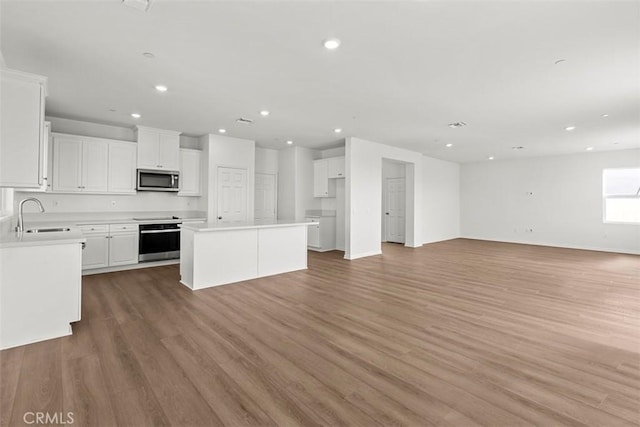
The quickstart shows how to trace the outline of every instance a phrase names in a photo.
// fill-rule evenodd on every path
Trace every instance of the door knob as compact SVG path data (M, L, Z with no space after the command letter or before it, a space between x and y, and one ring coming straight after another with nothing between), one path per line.
M219 220L223 219L222 218L220 215L218 218L217 216L218 220Z
M389 212L385 212L385 215L389 215Z

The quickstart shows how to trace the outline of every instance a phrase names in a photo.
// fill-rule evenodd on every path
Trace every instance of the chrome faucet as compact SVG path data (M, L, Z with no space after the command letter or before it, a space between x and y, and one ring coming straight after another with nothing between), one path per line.
M46 211L45 210L41 202L36 198L31 197L33 198L27 198L20 201L18 209L18 221L16 229L17 232L23 232L24 230L23 211L23 206L26 202L31 201L35 202L38 206L40 210L41 213Z

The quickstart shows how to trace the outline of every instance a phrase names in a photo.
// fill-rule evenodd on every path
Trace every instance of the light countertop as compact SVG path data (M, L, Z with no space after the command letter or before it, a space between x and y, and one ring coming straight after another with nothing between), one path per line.
M28 233L24 232L20 233L13 231L0 235L0 248L4 248L30 246L37 246L56 245L78 243L82 243L86 241L78 227L71 226L67 226L71 230L69 231L34 233Z
M24 213L24 224L25 230L37 228L69 227L71 231L59 232L29 233L16 233L12 228L8 231L0 234L0 248L24 246L50 245L85 242L79 227L81 225L135 223L139 224L162 223L172 223L194 221L206 221L206 214L198 211L188 211L178 212L170 211L168 212L116 212L94 213ZM173 216L179 219L164 219Z
M130 223L146 224L153 223L172 223L184 221L206 221L207 218L206 213L198 211L149 211L147 212L134 212L66 213L32 213L24 215L26 228L32 227L34 225L39 226L40 223L67 225L115 224ZM175 216L179 218L171 218Z
M224 224L210 223L188 224L182 224L181 229L190 230L197 232L211 232L236 230L285 227L298 226L312 225L312 222L304 221L295 221L280 220L276 221L254 221Z

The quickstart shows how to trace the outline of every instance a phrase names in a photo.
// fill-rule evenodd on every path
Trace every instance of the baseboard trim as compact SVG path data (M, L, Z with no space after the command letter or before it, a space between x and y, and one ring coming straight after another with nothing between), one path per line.
M462 239L494 242L503 243L518 244L536 246L570 249L594 251L599 252L616 253L634 255L640 255L640 249L637 251L629 250L629 251L616 248L610 248L589 246L571 245L561 245L552 243L519 241L495 239L489 238L460 236L459 238Z
M175 259L171 260L164 260L134 264L101 268L85 270L81 271L83 276L90 275L128 270L148 268L161 266L178 264L180 263L180 259Z
M370 256L381 255L383 251L377 250L379 251L374 251L356 254L349 254L345 253L344 259L350 260L354 260L360 258L368 257Z

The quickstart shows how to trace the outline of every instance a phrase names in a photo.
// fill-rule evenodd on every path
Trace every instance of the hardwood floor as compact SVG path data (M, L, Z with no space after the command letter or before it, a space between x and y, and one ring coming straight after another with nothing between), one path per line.
M179 425L290 425L422 425L455 426L580 425L609 426L640 425L640 257L627 255L457 239L413 249L385 243L384 255L352 261L343 261L341 252L309 253L309 270L192 292L178 283L178 265L83 277L83 320L74 325L73 336L1 351L1 425L23 425L26 412L73 413L74 425Z

